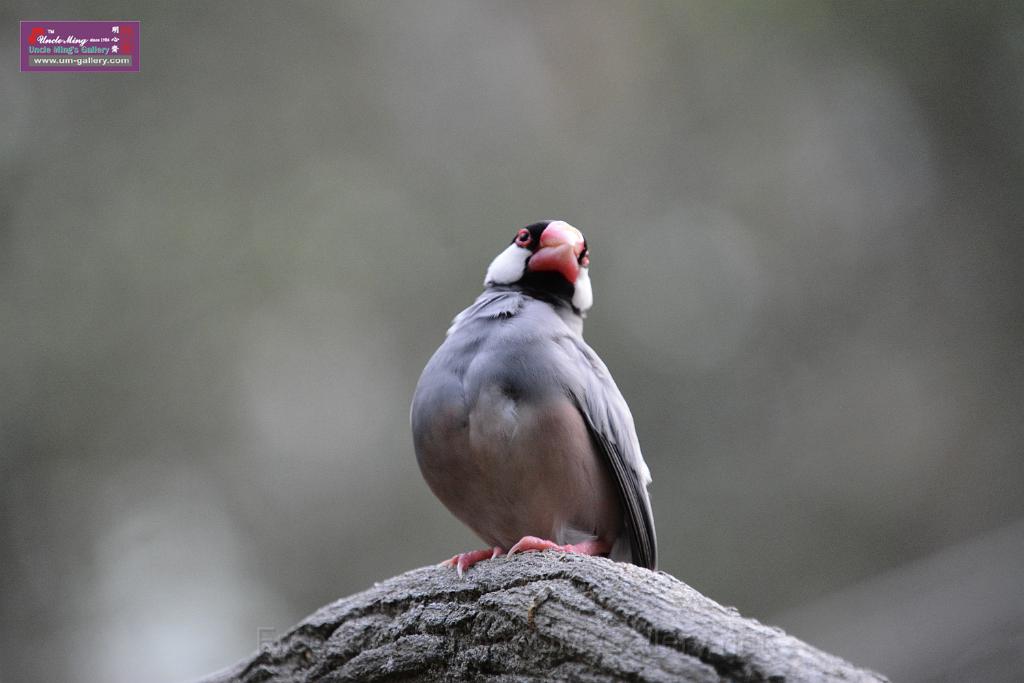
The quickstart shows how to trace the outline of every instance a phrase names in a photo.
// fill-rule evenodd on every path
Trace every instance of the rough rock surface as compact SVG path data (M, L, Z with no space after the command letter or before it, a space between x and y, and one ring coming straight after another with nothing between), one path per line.
M413 570L321 608L278 640L246 660L204 679L204 683L274 681L527 680L639 681L886 681L885 677L856 667L773 628L740 616L736 610L718 604L669 575L603 559L547 552L523 554L479 563L460 579L450 567L427 567Z

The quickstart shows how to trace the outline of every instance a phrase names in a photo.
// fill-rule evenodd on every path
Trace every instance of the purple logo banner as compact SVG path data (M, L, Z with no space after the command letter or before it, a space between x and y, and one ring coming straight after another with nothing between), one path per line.
M84 72L138 72L140 68L140 21L21 21L21 71Z

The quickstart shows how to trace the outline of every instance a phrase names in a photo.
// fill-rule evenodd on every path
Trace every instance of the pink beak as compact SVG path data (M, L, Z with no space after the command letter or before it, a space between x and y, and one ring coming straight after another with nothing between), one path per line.
M529 258L528 269L535 272L552 271L561 273L568 282L575 284L579 271L579 259L584 247L584 238L578 229L562 221L554 221L545 228L541 235L540 242L540 248Z

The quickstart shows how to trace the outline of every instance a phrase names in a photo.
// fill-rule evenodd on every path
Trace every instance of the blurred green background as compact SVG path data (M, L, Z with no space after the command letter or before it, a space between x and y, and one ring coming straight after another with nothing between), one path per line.
M1019 3L432 2L372 3L5 3L0 14L0 396L0 680L7 681L177 681L228 665L319 606L390 576L480 545L431 495L417 470L408 429L408 404L420 371L453 317L476 297L487 263L524 223L560 217L583 229L591 245L596 303L585 330L630 402L650 468L662 568L722 603L901 680L1012 680L1024 667L1024 368L1024 7ZM141 19L140 74L19 74L16 22L21 19Z

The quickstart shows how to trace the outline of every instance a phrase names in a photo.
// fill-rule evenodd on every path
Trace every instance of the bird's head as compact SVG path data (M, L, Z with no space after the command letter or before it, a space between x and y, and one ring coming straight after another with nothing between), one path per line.
M582 316L592 306L592 291L588 273L590 258L585 238L578 229L561 220L550 220L535 223L519 230L510 244L490 264L484 282L485 286L510 287L520 288L526 291L567 301Z

